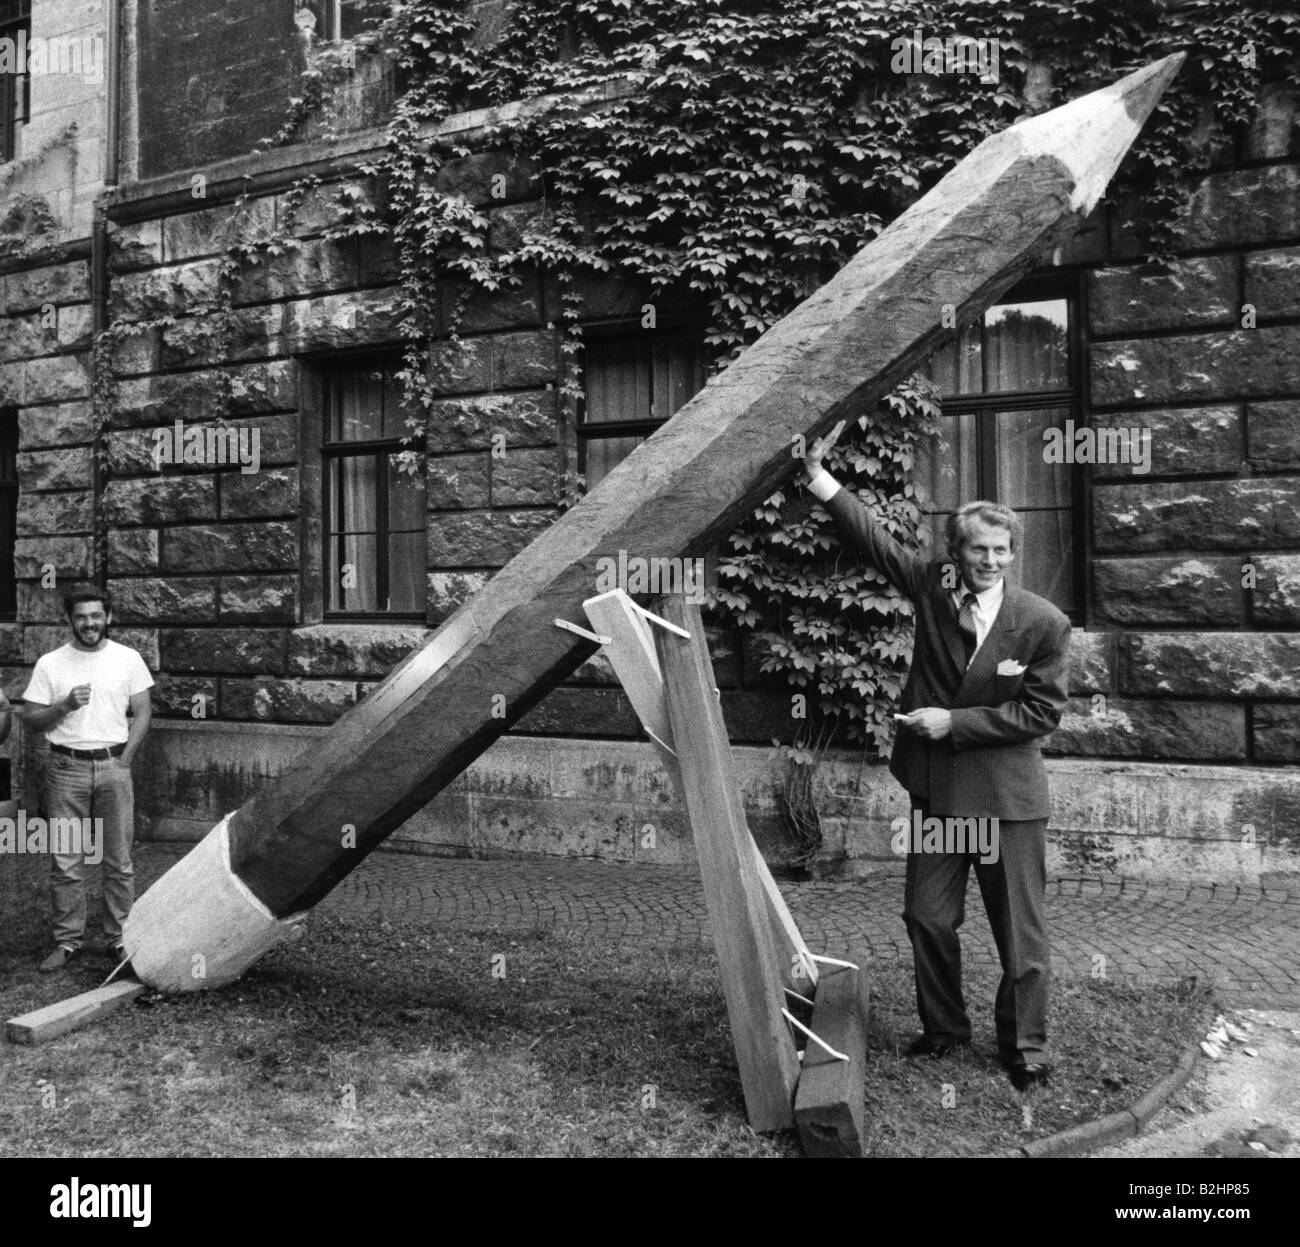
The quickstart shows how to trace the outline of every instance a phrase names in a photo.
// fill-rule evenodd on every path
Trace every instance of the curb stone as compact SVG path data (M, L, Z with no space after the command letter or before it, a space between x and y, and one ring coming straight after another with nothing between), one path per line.
M1042 1158L1074 1156L1136 1136L1189 1080L1196 1067L1199 1056L1199 1047L1193 1043L1185 1049L1173 1069L1159 1080L1132 1107L1116 1111L1096 1121L1082 1124L1010 1150L992 1154L996 1157Z

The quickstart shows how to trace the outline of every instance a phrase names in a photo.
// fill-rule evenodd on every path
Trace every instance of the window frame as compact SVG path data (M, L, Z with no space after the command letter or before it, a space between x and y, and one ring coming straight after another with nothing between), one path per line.
M975 471L977 496L996 500L996 450L998 417L1005 413L1046 408L1064 409L1078 428L1085 423L1084 323L1086 310L1080 272L1038 274L1024 278L989 306L1062 299L1068 304L1067 355L1067 388L1047 391L1007 391L941 397L941 421L969 414L975 417L976 464ZM1073 608L1064 612L1073 625L1083 626L1087 612L1086 502L1088 497L1083 465L1071 463L1068 471ZM1017 508L1017 514L1030 514L1058 508Z
M427 617L427 568L417 596L420 604L411 611L331 609L334 587L331 583L331 542L342 542L347 534L331 531L336 521L341 525L342 495L336 499L333 482L334 464L346 459L373 458L376 471L375 520L376 600L391 600L390 521L388 469L394 455L409 448L399 437L330 441L330 435L340 379L346 374L376 372L391 374L401 367L401 356L388 355L348 357L318 368L315 439L319 468L319 501L320 616L323 623L387 623L425 621ZM427 480L422 476L425 486L425 535L427 540ZM386 374L383 385L401 385L392 376ZM338 551L342 567L343 546Z
M321 26L313 34L314 39L321 44L338 42L347 37L343 33L345 26L349 25L347 18L350 11L359 29L364 20L364 14L355 13L356 6L347 0L295 0L295 13L304 8L314 10L318 5L321 16Z
M0 164L19 157L19 124L26 126L30 121L30 75L25 72L19 74L7 74L0 78ZM8 37L17 41L20 33L25 30L29 42L31 37L31 0L10 0L0 10L0 38Z
M0 541L0 622L16 622L18 617L17 580L14 564L17 535L17 511L21 488L17 465L20 443L19 411L17 407L4 406L0 408L0 469L4 466L5 459L12 456L11 476L0 476L0 539L6 523L10 529L7 541Z
M703 379L695 394L699 393L707 383L710 363L705 342L706 327L684 317L661 318L653 329L629 328L627 320L593 322L582 325L583 349L578 379L580 394L575 405L573 426L575 435L578 472L587 480L588 445L590 441L632 436L651 436L673 416L611 421L588 421L587 416L587 398L588 348L593 341L603 341L652 339L689 341L698 351ZM587 481L588 490L594 486Z

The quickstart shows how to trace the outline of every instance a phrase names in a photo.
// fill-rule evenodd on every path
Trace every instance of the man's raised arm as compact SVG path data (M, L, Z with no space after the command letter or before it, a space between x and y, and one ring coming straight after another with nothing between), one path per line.
M843 488L822 465L824 457L842 432L845 422L841 420L825 438L819 439L808 449L804 461L805 482L809 490L825 507L853 545L865 553L869 561L905 596L915 600L927 590L926 561L908 551L881 528L861 501L848 490Z

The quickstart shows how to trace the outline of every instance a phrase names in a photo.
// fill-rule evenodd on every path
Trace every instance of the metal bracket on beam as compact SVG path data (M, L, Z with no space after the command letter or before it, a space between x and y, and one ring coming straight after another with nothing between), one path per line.
M847 1063L851 1060L849 1056L834 1049L819 1037L810 1029L798 1021L788 1010L783 1008L781 1011L784 1018L801 1032L811 1041L816 1043L833 1058Z
M818 963L852 969L856 971L860 970L859 966L850 962L809 953L812 960Z
M690 639L690 632L650 612L635 602L630 600L630 605L646 620L663 628L668 631L685 639Z
M670 755L675 758L678 756L674 749L661 739L642 722L641 726L653 743Z
M594 633L587 630L578 625L564 619L556 618L554 622L555 626L573 633L600 646L604 646L613 642L611 637Z

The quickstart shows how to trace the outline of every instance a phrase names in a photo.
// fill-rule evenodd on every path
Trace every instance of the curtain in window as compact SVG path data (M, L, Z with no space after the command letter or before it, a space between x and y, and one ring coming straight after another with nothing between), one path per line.
M705 365L702 349L694 337L641 334L631 337L593 337L587 345L584 372L584 409L581 433L586 427L617 422L642 422L646 428L611 437L584 435L584 473L590 489L651 434L656 426L674 415L704 384Z
M985 323L985 391L990 393L1011 392L1035 392L1068 388L1068 313L1065 299L1000 305L987 311Z
M388 507L388 567L389 601L386 609L395 612L418 612L423 610L426 596L426 558L427 540L426 517L426 496L423 477L400 472L395 458L388 459L387 499Z

